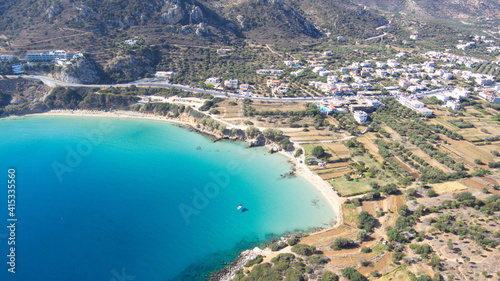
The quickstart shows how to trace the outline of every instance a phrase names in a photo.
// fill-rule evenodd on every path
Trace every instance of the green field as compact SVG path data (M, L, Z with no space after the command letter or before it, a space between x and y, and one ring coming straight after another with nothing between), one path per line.
M368 192L373 189L370 185L371 182L378 181L375 179L356 179L356 181L347 181L342 178L333 180L328 180L328 182L340 195L345 197L347 196L351 196Z

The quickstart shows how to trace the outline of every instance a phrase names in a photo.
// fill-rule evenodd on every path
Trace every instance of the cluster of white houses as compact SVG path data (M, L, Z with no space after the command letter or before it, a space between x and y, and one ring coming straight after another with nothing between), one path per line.
M479 93L479 97L491 103L500 103L500 86L496 86L495 88L487 89L484 90Z
M222 81L219 77L211 77L205 80L205 84L213 86L215 89L224 90L224 89L239 90L240 93L245 94L249 94L249 88L250 88L249 84L240 84L238 80L236 79L230 79Z
M12 55L0 55L0 61L9 61L13 59L15 57Z
M53 62L57 64L63 65L70 64L70 61L78 58L83 57L83 53L79 52L60 50L55 51L39 52L31 52L27 54L27 60L31 62Z
M71 64L71 61L79 58L84 56L81 52L61 50L56 50L54 51L32 52L27 53L25 60L29 62L51 62L56 64L63 65ZM11 60L16 57L13 55L0 55L0 61L7 61Z

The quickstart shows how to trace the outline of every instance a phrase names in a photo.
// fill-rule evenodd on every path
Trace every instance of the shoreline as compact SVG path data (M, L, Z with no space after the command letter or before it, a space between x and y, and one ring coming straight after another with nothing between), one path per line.
M324 232L337 227L342 224L342 210L341 206L345 199L340 197L329 184L311 171L304 162L304 154L300 158L296 158L290 153L281 150L277 152L286 157L292 165L295 174L302 177L313 186L316 190L320 192L327 201L332 211L332 220L333 224L325 228L307 233L311 235ZM132 119L142 119L167 122L180 126L203 135L211 137L214 140L219 140L216 136L210 133L196 128L197 123L151 114L147 114L131 111L118 111L106 112L94 110L53 110L46 112L5 117L8 118L14 118L34 116L71 116L92 117L109 118ZM221 274L217 280L231 280L235 271L243 267L247 260L255 257L257 252L258 254L275 253L267 249L262 249L256 248L246 250L240 253L238 258L229 265L225 267L226 271L219 271ZM274 144L266 144L265 147L272 149L276 148ZM299 145L302 150L303 148Z

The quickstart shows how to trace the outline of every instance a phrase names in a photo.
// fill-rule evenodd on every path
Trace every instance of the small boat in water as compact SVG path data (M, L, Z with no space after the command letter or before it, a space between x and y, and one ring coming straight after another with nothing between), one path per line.
M237 210L239 210L243 208L243 206L241 203L239 206L238 204Z

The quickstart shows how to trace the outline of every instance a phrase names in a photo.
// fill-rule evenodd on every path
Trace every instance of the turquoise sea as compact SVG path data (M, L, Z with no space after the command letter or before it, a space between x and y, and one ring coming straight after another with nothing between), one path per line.
M0 119L0 174L3 179L0 188L0 280L45 281L125 281L204 280L206 275L236 258L241 250L252 248L287 232L327 226L332 223L336 215L321 194L302 177L284 179L279 176L290 171L291 166L283 155L269 155L266 148L247 149L243 143L223 142L214 143L208 138L168 123L159 121L130 119L34 116ZM9 217L8 200L8 169L14 169L16 178L14 216ZM15 240L15 273L9 273L10 245ZM15 218L15 230L7 228L10 219ZM239 204L243 204L245 212L236 209Z

